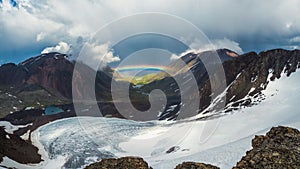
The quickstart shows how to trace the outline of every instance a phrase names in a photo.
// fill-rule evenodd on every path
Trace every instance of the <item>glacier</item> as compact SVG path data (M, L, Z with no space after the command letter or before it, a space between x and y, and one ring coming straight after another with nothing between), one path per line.
M266 90L262 91L266 98L256 105L238 109L229 114L207 120L195 120L191 119L174 122L166 121L159 121L139 122L123 119L92 117L77 117L58 120L42 126L32 133L32 142L40 149L39 153L42 154L44 161L39 164L21 165L5 157L1 165L14 166L18 168L82 168L91 163L98 161L103 158L129 156L138 156L142 157L155 169L172 169L178 164L184 161L195 161L209 163L225 169L231 168L245 155L246 151L251 149L251 141L255 135L264 134L273 126L283 125L300 129L300 118L298 109L300 97L300 73L298 71L287 77L284 73L280 79L270 82Z

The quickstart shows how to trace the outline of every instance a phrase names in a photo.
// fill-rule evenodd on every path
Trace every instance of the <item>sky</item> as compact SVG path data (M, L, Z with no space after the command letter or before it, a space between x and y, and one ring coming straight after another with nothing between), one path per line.
M296 0L274 0L270 1L252 0L142 0L108 0L63 0L0 0L0 64L11 62L18 63L30 57L45 53L54 51L71 54L76 57L87 40L100 28L113 21L126 16L148 12L155 12L168 14L180 17L193 24L202 31L215 46L217 48L228 48L239 53L243 53L253 51L257 52L273 48L296 49L300 48L300 1ZM111 44L109 42L99 45L90 44L91 55L109 54L104 58L106 63L111 63L120 61L122 52L108 51ZM157 40L152 41L154 44Z

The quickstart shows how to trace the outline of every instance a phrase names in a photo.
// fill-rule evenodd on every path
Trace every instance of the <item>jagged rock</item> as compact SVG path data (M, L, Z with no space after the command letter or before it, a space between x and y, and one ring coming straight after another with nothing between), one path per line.
M121 157L123 158L116 159L112 158L108 159L104 159L99 162L92 164L86 167L85 169L152 169L152 168L148 166L147 162L145 162L142 158L134 157Z
M264 136L255 136L252 142L253 149L247 152L245 156L237 164L233 169L258 169L265 168L263 169L284 168L300 168L300 132L296 129L285 127L280 126L278 127L274 127Z
M175 169L218 169L220 168L209 164L200 163L192 162L183 162L183 163L176 166Z
M3 160L3 156L0 152L0 162L4 161Z
M11 159L17 162L24 164L33 163L37 163L41 162L41 155L38 154L38 148L20 138L20 137L13 134L10 134L5 131L3 127L0 127L0 160L2 160L2 157L6 156Z

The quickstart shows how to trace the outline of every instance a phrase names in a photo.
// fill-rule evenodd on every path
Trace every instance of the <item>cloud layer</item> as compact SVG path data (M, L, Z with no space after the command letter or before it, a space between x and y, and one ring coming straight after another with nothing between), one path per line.
M56 52L64 54L68 54L70 50L70 46L65 42L59 42L59 44L54 47L48 47L44 49L41 53L43 54L47 53Z
M83 62L93 68L97 68L96 67L100 68L100 69L104 67L109 63L120 61L120 60L119 56L114 56L113 52L110 49L110 44L108 43L99 45L94 43L86 43L84 47L83 52L84 53L82 62Z
M269 48L281 47L288 48L299 48L300 22L300 1L296 0L276 0L272 1L250 0L241 1L237 0L187 0L183 1L179 0L146 0L142 2L138 0L118 0L104 1L88 0L84 1L80 0L68 0L64 1L56 0L47 0L43 1L35 0L16 0L18 5L15 7L8 3L9 0L3 0L0 9L0 57L19 57L23 55L32 55L32 53L39 53L46 47L54 47L62 41L73 47L73 51L79 50L74 47L80 47L78 40L80 37L83 41L104 25L114 20L125 16L143 12L162 12L182 17L200 28L217 47L227 47L239 52L246 52L254 50L260 51Z

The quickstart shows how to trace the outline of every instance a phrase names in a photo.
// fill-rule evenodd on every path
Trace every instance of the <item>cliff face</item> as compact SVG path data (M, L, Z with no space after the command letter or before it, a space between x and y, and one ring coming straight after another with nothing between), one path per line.
M300 66L300 50L295 50L291 51L280 49L276 49L268 51L262 52L258 54L254 52L247 53L226 61L223 64L223 66L226 78L226 81L228 88L226 92L226 107L227 107L225 111L229 111L233 109L238 108L241 106L247 106L252 104L256 104L261 101L264 97L261 93L262 90L266 89L269 82L280 78L283 72L288 76L292 73L296 71ZM201 102L200 112L204 110L209 106L211 98L210 96L211 94L211 85L207 76L207 79L203 78L202 85L199 81ZM216 84L217 86L221 86L220 84Z
M281 77L282 73L286 74L288 76L299 68L300 64L300 50L289 51L280 49L275 49L257 54L255 53L250 53L242 55L235 59L231 62L224 62L224 70L225 68L227 82L230 87L227 93L227 103L231 102L235 102L235 104L242 104L246 105L251 103L251 100L244 99L247 95L256 97L259 97L260 92L266 88L270 80L272 81Z

